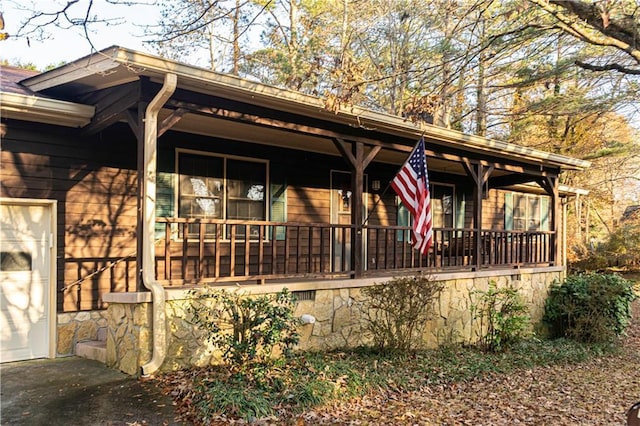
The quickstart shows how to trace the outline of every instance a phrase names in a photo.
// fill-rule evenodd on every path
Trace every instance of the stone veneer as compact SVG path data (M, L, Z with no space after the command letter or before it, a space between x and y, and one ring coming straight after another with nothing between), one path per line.
M511 284L520 292L529 308L533 325L539 323L543 313L545 301L550 283L563 277L563 268L549 268L491 271L471 273L437 274L434 278L444 282L444 289L435 303L433 318L425 324L423 336L425 345L431 347L460 342L476 342L479 336L478 324L474 324L471 314L472 294L476 290L487 291L490 281L495 281L500 288ZM299 349L327 350L368 344L369 339L362 326L362 309L363 303L362 288L391 278L366 279L359 280L290 283L285 286L292 291L316 290L315 300L298 301L295 312L299 317L307 313L315 318L315 323L302 325L300 329L301 337ZM109 302L108 315L107 364L128 374L135 375L139 373L140 367L151 358L152 345L151 298L149 293L112 293L104 299ZM166 316L167 338L167 356L161 370L173 370L195 366L202 366L216 362L219 358L213 349L202 344L201 334L189 322L185 309L190 300L184 290L167 290ZM256 295L280 291L283 285L242 286L244 293Z
M56 349L56 356L60 357L73 355L76 343L89 340L98 340L99 329L108 327L107 311L87 311L68 313L59 313L57 316L56 332L57 336Z

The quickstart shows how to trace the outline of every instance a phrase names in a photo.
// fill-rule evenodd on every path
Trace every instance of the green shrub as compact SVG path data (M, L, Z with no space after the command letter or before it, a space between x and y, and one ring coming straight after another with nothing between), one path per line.
M366 328L372 335L374 347L380 350L403 351L408 351L419 347L422 341L421 332L432 314L434 301L443 288L443 283L435 281L426 276L418 276L414 277L401 277L363 289L365 298L363 302L364 318L366 322Z
M250 375L259 380L267 374L275 359L274 350L277 347L285 358L290 356L293 347L300 340L296 329L300 321L293 316L295 302L292 294L286 288L276 294L264 295L257 297L250 297L240 292L207 287L191 291L192 302L187 309L192 321L197 327L206 332L205 339L222 351L223 358L230 366L233 372Z
M246 377L232 377L226 381L210 380L198 383L196 390L196 398L195 408L200 421L195 424L209 424L213 418L222 414L231 418L240 418L248 420L265 417L273 414L273 402L268 393L261 389L260 384L250 380Z
M476 291L471 294L476 299L471 308L473 319L480 321L481 337L479 343L483 349L494 352L502 351L526 337L530 320L527 308L517 290L511 287L498 288L495 282L491 280L488 291Z
M551 286L549 296L546 301L543 320L549 326L551 337L565 337L584 342L595 342L600 343L609 342L623 334L630 321L631 315L630 304L635 299L632 283L614 274L582 274L569 276L561 286L555 283Z

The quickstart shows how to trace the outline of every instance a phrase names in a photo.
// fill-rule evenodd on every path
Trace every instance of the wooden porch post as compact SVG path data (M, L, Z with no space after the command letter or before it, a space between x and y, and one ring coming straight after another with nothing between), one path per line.
M125 116L130 127L136 137L137 145L137 183L138 187L137 194L137 219L136 242L136 291L140 292L146 290L142 282L142 259L143 235L142 230L144 220L143 211L143 200L145 199L144 188L145 169L144 158L144 150L145 132L144 119L146 110L149 103L148 101L138 101L136 110L130 109L125 112ZM184 109L178 109L171 112L158 126L157 137L161 136L180 120L186 112ZM148 79L141 82L142 86L148 85Z
M539 182L543 188L551 197L551 213L549 230L553 232L552 239L550 245L550 259L553 265L558 265L559 255L559 210L560 206L559 199L559 180L557 176L544 176Z
M143 235L142 230L144 219L142 205L144 198L144 183L143 185L144 176L144 113L148 104L147 102L138 102L137 111L127 110L127 120L136 138L137 144L137 181L136 228L136 292L144 291L142 280L142 255Z
M364 144L361 142L352 142L350 147L343 139L334 139L334 143L349 166L351 173L352 204L351 209L351 221L354 226L354 234L352 238L351 261L354 272L354 278L358 278L362 276L364 271L364 263L363 263L365 248L363 242L363 205L362 201L364 182L364 171L380 150L381 146L373 146L366 156L364 153Z
M474 188L474 209L475 231L476 235L474 247L474 264L475 270L480 270L482 263L481 237L483 216L483 210L482 206L483 202L483 183L481 177L483 173L483 164L476 164L476 170L474 174L475 185Z
M474 270L480 270L482 263L482 231L483 211L482 207L484 196L484 189L495 166L484 167L481 163L472 164L470 160L465 158L462 163L468 174L474 181L474 204L473 208L474 216L474 228L476 236L474 240L473 254L474 260Z
M353 244L351 252L351 260L354 270L354 278L358 278L362 276L364 271L363 264L364 251L363 242L362 213L363 205L362 200L364 180L363 145L361 142L355 142L352 147L354 156L356 161L352 168L351 179L351 183L353 195L352 199L351 222L355 225L353 239Z

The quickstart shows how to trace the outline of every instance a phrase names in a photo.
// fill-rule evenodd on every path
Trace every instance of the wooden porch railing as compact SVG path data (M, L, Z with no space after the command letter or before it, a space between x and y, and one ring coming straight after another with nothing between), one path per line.
M181 285L195 283L241 281L303 277L348 277L354 272L351 268L350 255L351 243L354 227L350 225L336 225L317 223L268 222L260 221L177 219L159 218L156 222L164 224L162 233L155 236L165 241L156 248L156 276L160 282L170 285Z
M351 260L352 242L355 231L355 226L320 223L308 223L170 218L158 218L156 238L161 240L156 249L156 277L162 283L168 286L210 282L263 281L267 279L352 277L355 273ZM395 226L368 226L363 227L363 275L389 274L414 270L472 270L499 266L548 265L552 263L551 249L555 233L542 231L532 232L497 230L483 230L477 239L477 229L440 228L434 229L434 243L428 255L422 256L410 246L410 228ZM481 259L474 259L477 240L481 243Z

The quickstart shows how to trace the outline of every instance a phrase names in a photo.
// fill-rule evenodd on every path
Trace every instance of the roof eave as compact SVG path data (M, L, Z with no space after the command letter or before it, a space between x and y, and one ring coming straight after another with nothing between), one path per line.
M590 191L585 189L569 186L561 183L558 187L558 192L561 197L585 196L589 195ZM532 192L541 194L545 194L546 192L543 188L538 185L534 183L525 183L521 184L510 185L504 189L511 189L524 192Z
M122 65L136 75L145 75L160 83L167 72L176 73L179 78L179 85L184 88L272 108L356 127L371 129L401 137L417 139L422 135L440 143L475 152L496 155L536 164L543 164L567 170L581 170L589 167L591 163L587 161L467 134L433 125L412 123L400 117L368 110L354 106L340 108L336 111L329 111L321 98L244 79L238 77L188 65L149 54L115 46L87 56L59 68L25 80L21 83L33 91L45 90L63 84L73 82L84 76L101 73L108 75Z
M96 109L92 106L53 99L19 94L0 92L0 115L4 118L8 118L27 121L59 125L67 127L74 127L78 128L86 125L91 121Z

